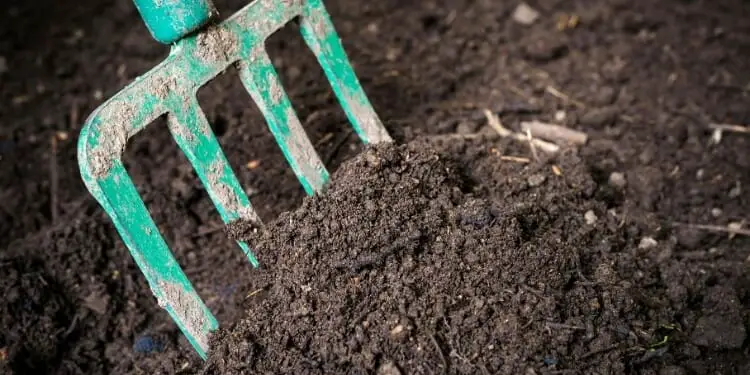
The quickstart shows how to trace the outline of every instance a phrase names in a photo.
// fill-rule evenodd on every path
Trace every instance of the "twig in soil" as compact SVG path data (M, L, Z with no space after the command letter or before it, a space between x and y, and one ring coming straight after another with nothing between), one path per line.
M210 234L215 233L224 229L225 225L221 224L216 226L198 230L198 232L192 235L191 238L196 238L204 236Z
M618 345L613 345L608 347L596 350L591 351L584 354L580 357L581 361L589 357L599 354L611 351L618 348Z
M540 160L535 146L533 140L534 142L534 139L529 129L526 129L526 134L530 150L534 159L534 160L538 161Z
M709 128L714 130L731 132L738 133L750 134L750 126L737 125L733 124L728 124L712 123L708 125Z
M80 320L79 314L76 313L73 318L69 326L63 334L62 337L67 338L75 329L77 325L79 318Z
M742 223L731 223L726 226L714 225L696 224L682 223L676 222L672 224L675 226L680 226L697 229L705 230L715 232L729 233L731 237L738 234L745 236L750 236L750 229L746 229L742 228Z
M559 329L581 330L585 330L585 327L576 326L572 325L557 323L549 322L545 322L546 326L550 328Z
M489 126L493 128L501 137L507 137L522 142L529 142L529 138L525 135L511 131L502 125L498 116L487 109L483 110ZM536 147L545 152L553 155L559 151L559 146L555 144L538 139L532 139L530 142Z
M326 133L319 141L315 143L316 148L317 147L326 143L333 139L334 134L332 133Z
M504 161L508 161L526 164L531 162L531 159L524 157L513 156L507 155L500 155L500 159Z
M59 216L58 205L58 194L59 186L58 176L57 153L58 144L57 135L53 135L51 139L51 150L49 171L50 175L50 208L51 220L54 225L57 221Z
M466 139L468 140L473 139L477 139L486 135L479 133L463 134L453 133L449 133L447 134L442 134L427 136L428 139L433 140L445 140Z
M430 334L429 336L435 348L441 359L443 366L443 371L447 371L448 367L448 363L442 350L434 334Z
M575 130L559 125L540 122L535 120L536 121L521 122L521 130L531 132L536 137L549 141L557 143L565 143L579 145L583 145L587 142L588 138L587 134L583 132Z
M69 116L70 126L74 127L79 125L80 114L78 104L78 100L74 99L71 105Z
M566 102L571 103L578 107L583 109L587 107L585 104L575 99L574 99L555 88L551 86L546 86L545 91L554 96Z

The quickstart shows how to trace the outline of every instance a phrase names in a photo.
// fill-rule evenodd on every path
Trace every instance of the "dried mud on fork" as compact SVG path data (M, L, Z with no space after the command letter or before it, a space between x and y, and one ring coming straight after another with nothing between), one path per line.
M105 216L82 187L75 162L75 137L86 114L134 77L155 65L163 56L127 2L85 2L80 6L10 1L0 35L0 123L0 290L5 297L0 312L0 373L88 374L189 373L508 373L749 374L747 329L750 306L746 237L672 223L699 223L721 228L747 218L750 159L748 136L725 131L718 144L711 143L710 123L748 124L748 41L742 1L528 1L541 16L528 27L510 20L517 2L475 1L353 3L327 0L337 28L371 99L397 141L409 145L358 154L360 147L296 31L288 29L269 40L269 49L308 133L337 180L329 194L307 200L235 74L230 72L200 91L199 98L229 158L267 226L261 233L233 233L251 239L266 268L253 271L223 230L202 188L160 121L129 145L125 160L161 230L204 299L219 316L223 329L214 340L214 351L205 368L151 295L143 278ZM509 129L521 130L523 121L558 123L587 133L587 144L553 159L536 161L526 145L497 137L483 115L486 107ZM216 2L226 15L247 1L224 0Z

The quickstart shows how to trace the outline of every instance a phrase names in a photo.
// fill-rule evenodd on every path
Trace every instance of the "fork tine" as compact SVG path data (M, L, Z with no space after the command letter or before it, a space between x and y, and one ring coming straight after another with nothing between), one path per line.
M104 208L114 223L121 237L129 249L136 263L143 273L153 293L162 307L166 309L201 357L205 358L208 347L207 333L218 328L218 322L199 296L169 249L148 211L121 160L114 159L106 176L96 178L86 156L88 148L84 147L78 150L82 156L81 172L89 190ZM93 126L85 128L82 134L84 139L88 139L89 134L98 132L98 128Z
M329 175L301 124L299 119L285 91L270 59L261 45L255 49L249 58L249 62L240 62L240 77L244 86L263 114L272 133L291 167L308 195L313 194L320 191L328 181Z
M369 144L392 141L373 108L360 83L351 65L338 35L322 0L308 0L305 8L305 12L301 18L301 33L307 44L317 58L350 122L358 135L364 142Z
M200 178L225 224L240 219L260 224L260 220L253 208L248 198L225 156L197 100L194 97L188 101L187 105L179 104L181 108L172 110L169 115L169 128L179 146L186 156ZM258 261L245 242L236 241L254 267L259 267Z

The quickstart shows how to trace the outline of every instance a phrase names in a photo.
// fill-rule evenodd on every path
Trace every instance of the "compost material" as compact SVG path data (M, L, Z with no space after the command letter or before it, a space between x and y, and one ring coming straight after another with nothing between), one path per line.
M597 186L573 151L545 163L528 166L502 160L497 153L512 150L488 147L486 142L465 143L458 137L448 147L422 142L369 149L339 169L328 192L304 201L299 209L284 214L265 228L235 226L232 232L255 247L264 270L253 276L244 319L215 335L205 374L283 373L304 374L352 373L397 374L544 373L558 370L579 373L618 373L683 367L697 361L708 372L737 368L746 336L744 322L748 317L739 300L745 289L734 283L742 278L743 266L719 267L724 276L702 274L702 270L681 264L672 254L674 242L662 237L652 246L640 246L639 225L625 226L594 195ZM722 361L700 360L704 355L719 356Z
M339 251L311 259L287 242L278 248L291 249L356 295L335 302L314 290L289 289L271 277L301 267L292 280L319 280L311 265L295 265L266 248L263 269L255 272L229 237L199 180L171 138L166 121L160 119L126 145L124 162L168 244L223 328L206 371L318 371L327 367L355 373L424 371L482 373L496 369L520 369L520 373L748 374L748 236L727 233L730 224L747 226L750 209L750 136L729 131L713 133L711 122L748 126L749 35L745 1L541 0L524 2L539 15L519 23L513 18L520 1L469 0L360 2L325 0L347 51L377 112L400 145L422 137L433 151L381 150L375 154L394 163L372 168L361 155L352 163L378 183L376 171L393 171L399 195L422 197L413 204L385 194L341 214L360 223L346 235L304 215L312 205L321 205L329 215L371 193L338 202L332 196L302 205L304 193L233 68L200 90L197 97L240 181L267 227L251 238L269 247L289 233L301 244L322 246L315 235L327 231ZM204 365L154 298L113 227L81 183L75 152L80 126L97 105L163 59L169 50L153 41L130 2L117 0L67 2L8 0L0 24L0 262L0 374L172 374L204 371ZM362 150L320 69L293 24L267 40L268 50L307 132L331 172ZM554 160L536 160L528 144L494 138L483 113L488 110L508 129L520 132L527 121L555 124L586 133L586 143ZM304 298L252 323L244 309L266 309L295 295ZM421 193L405 179L421 169L434 191ZM294 329L322 347L277 341ZM216 0L224 17L247 4L247 0ZM385 285L353 287L347 276L359 274ZM275 220L283 212L315 224L308 228ZM344 308L325 322L314 302ZM257 333L273 321L291 324L277 333ZM394 203L393 222L384 217L379 201ZM310 330L312 320L324 327L342 327L342 333ZM364 307L350 324L336 316L351 316L355 301ZM453 272L452 278L426 272L428 268ZM275 358L289 360L278 370L268 363ZM430 277L423 291L409 286ZM430 171L430 165L451 167L450 172ZM376 296L362 292L393 285ZM560 197L543 207L539 202L559 193ZM333 185L332 192L356 188ZM421 158L405 161L405 151ZM342 293L324 285L333 297ZM382 301L383 313L371 308Z

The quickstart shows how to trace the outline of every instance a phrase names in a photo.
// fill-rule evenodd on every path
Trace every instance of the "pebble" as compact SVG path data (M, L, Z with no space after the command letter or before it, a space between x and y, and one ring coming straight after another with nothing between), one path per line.
M401 375L401 372L392 361L387 361L380 366L377 371L377 375Z
M614 107L608 107L596 108L587 112L581 116L580 121L582 125L590 126L595 127L601 127L608 126L613 124L617 118L619 111Z
M520 3L515 9L512 15L513 20L520 24L529 25L533 23L537 20L540 13L526 3Z
M609 179L608 181L610 185L619 189L624 189L627 184L627 182L624 173L620 172L614 172L610 174Z
M597 222L598 218L596 214L591 210L588 210L584 215L584 217L586 224L591 225L595 224Z
M650 237L642 237L640 241L638 247L640 249L650 249L655 247L659 244L658 243L654 238Z
M534 187L541 185L546 179L545 175L540 174L536 174L531 176L527 179L529 186Z
M567 115L565 111L559 110L557 112L556 110L554 117L555 121L559 122L563 122L567 117Z
M719 217L723 214L723 211L719 208L712 208L711 210L711 214L714 218L718 218Z

